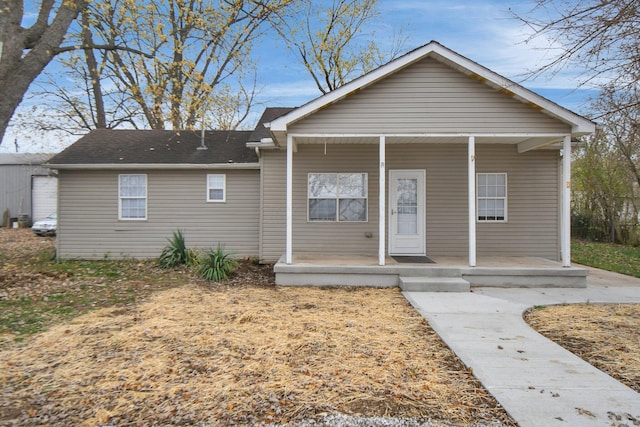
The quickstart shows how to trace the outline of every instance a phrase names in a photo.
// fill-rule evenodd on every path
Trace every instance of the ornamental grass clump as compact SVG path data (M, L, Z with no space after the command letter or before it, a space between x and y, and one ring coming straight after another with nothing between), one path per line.
M169 243L162 251L159 257L158 262L159 265L164 268L171 268L183 265L192 266L197 265L198 261L197 253L193 249L187 248L184 236L181 230L178 230L173 233L173 238L168 239Z
M225 251L219 244L217 249L209 249L200 259L198 272L204 279L212 281L220 281L228 279L229 275L235 271L239 264L238 261L232 258L232 253Z

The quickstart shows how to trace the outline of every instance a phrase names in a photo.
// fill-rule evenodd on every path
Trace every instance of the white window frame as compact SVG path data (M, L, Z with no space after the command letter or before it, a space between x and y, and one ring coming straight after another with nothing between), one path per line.
M206 179L206 199L208 203L226 203L226 193L227 195L226 186L226 174L207 174ZM222 177L222 187L214 187L210 186L210 180L209 178L215 176ZM222 199L210 199L210 189L221 189L223 193L222 194Z
M148 178L146 174L118 174L118 216L119 220L126 221L143 221L147 220L148 216ZM124 176L130 177L135 176L144 176L144 196L123 196L121 193L122 188L121 181ZM125 199L144 199L144 217L127 217L123 216L123 205L122 201Z
M368 173L364 172L308 172L307 187L307 222L320 223L363 223L368 222L368 212L369 208L368 195ZM310 188L310 179L311 175L336 175L336 193L335 197L311 197ZM358 197L351 196L349 197L341 197L338 185L340 181L339 178L340 175L354 175L352 174L364 175L364 196ZM310 219L310 199L336 199L336 215L334 220ZM340 199L361 199L365 201L365 218L362 220L340 220Z
M476 222L481 223L504 223L508 222L508 178L507 173L497 172L484 172L476 174ZM481 175L485 175L487 179L491 175L497 176L498 175L504 176L504 196L480 196L480 178ZM504 219L480 219L479 210L480 200L504 200Z

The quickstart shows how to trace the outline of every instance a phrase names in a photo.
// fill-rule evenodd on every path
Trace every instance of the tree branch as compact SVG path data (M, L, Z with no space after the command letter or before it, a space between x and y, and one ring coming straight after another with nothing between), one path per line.
M93 49L103 50L108 51L124 51L135 54L144 56L150 59L155 57L151 54L147 53L137 49L131 48L127 46L108 44L81 44L77 45L69 46L64 46L54 49L55 54L80 50Z

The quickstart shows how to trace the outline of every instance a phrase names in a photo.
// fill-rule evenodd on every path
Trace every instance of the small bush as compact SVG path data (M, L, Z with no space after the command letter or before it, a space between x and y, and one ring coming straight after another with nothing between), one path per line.
M210 249L204 254L200 260L199 274L204 278L211 281L219 281L226 280L231 273L239 266L238 261L232 258L232 253L225 251L219 244L216 250Z
M184 236L181 230L177 230L169 240L169 244L163 249L159 257L158 262L159 265L164 268L170 268L182 265L187 265L189 266L196 265L198 260L197 253L192 249L187 248Z

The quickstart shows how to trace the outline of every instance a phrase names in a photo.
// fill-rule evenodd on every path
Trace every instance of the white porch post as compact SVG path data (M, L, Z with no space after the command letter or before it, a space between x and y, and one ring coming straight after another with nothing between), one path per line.
M385 265L385 235L386 227L385 229L386 207L385 181L386 169L385 163L386 155L386 138L382 134L379 138L379 248L378 252L379 262L380 267Z
M563 267L571 267L571 249L570 245L571 233L571 177L571 136L568 135L564 137L563 144L562 173L563 180L562 193L561 231L561 255Z
M475 157L475 136L469 136L468 141L468 209L468 219L469 225L468 229L469 253L469 266L474 267L476 266L476 210Z
M292 264L292 177L293 155L293 138L291 135L287 135L287 152L286 175L286 251L285 258L286 264Z

